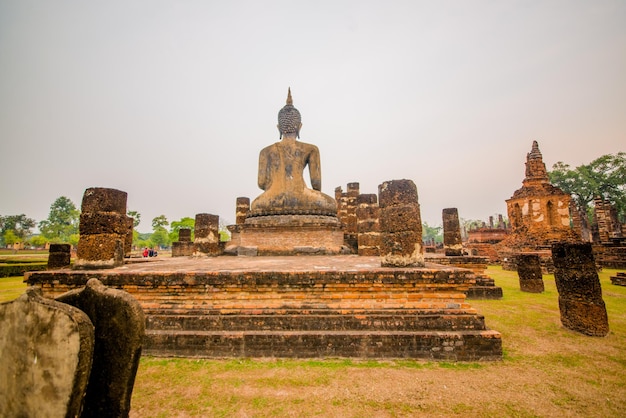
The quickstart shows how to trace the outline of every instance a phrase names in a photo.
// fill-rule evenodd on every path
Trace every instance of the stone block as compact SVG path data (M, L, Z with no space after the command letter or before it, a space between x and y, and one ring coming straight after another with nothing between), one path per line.
M72 305L87 314L95 328L95 342L93 354L93 362L83 410L81 417L127 417L130 411L132 391L139 362L145 330L145 320L143 311L139 303L127 292L115 289L109 289L96 279L90 279L84 288L71 291L58 297L57 301Z
M81 208L81 212L113 212L126 215L127 193L116 189L95 187L93 188L88 188L84 193Z
M189 228L180 228L178 232L179 236L178 241L181 242L191 242L191 229Z
M371 206L373 205L378 206L378 199L376 194L359 194L357 198L357 205L361 207L364 206Z
M26 293L13 301L0 304L0 407L0 417L77 417L81 415L81 411L90 374L94 344L94 327L85 313L71 306L43 298L37 288L29 288Z
M117 234L122 236L126 235L129 229L128 216L119 213L109 212L84 212L80 214L79 231L81 236L85 235L106 234ZM132 222L131 224L131 237L132 235Z
M172 242L172 257L191 256L193 255L195 248L194 243L186 241L181 241L177 242Z
M98 234L96 235L85 235L80 237L77 248L77 259L74 266L76 268L109 268L123 265L124 261L124 239L117 234Z
M409 204L390 206L384 207L380 209L380 230L388 233L392 232L413 231L422 231L419 206L413 202L413 204Z
M417 189L413 181L404 179L402 180L397 180L387 181L378 186L379 194L379 205L381 208L389 206L402 205L409 203L418 203L418 196Z
M194 233L196 240L201 239L207 238L213 242L219 242L219 237L218 233L219 229L219 216L210 214L203 213L201 214L196 214L195 220Z
M394 233L381 232L380 237L380 247L381 265L384 267L397 267L420 266L424 266L424 258L421 233L414 231L406 231Z
M50 246L47 266L49 269L58 268L69 267L71 263L71 244L51 244Z
M601 287L590 243L569 243L561 242L552 245L552 254L555 270L555 280L559 296L559 305L562 324L567 328L591 336L606 336L609 331L608 318L605 305L603 300Z
M524 292L535 293L542 293L544 290L544 284L542 276L541 262L538 254L519 254L516 261L518 277L519 277L520 290Z

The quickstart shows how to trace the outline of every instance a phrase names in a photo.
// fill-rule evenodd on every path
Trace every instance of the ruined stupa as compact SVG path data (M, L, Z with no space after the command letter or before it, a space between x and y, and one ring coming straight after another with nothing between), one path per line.
M548 247L554 242L578 239L570 227L570 215L569 211L571 196L559 188L550 183L547 171L537 141L533 141L531 152L527 154L525 176L522 187L514 192L512 197L506 201L508 215L512 229L511 233L501 244L505 246L518 248L533 249Z

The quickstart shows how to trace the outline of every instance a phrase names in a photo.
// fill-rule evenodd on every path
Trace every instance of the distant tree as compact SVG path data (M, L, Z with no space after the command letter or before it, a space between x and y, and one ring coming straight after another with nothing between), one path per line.
M620 221L624 223L626 216L626 152L620 152L614 155L608 154L600 157L587 164L571 169L569 165L562 162L556 162L549 173L550 182L564 191L571 194L578 206L589 214L593 206L594 197L598 196L611 202L616 208Z
M165 227L169 224L164 214L153 218L152 222L153 232L150 238L151 243L155 246L164 247L169 246L170 242L171 242L167 231Z
M61 196L54 201L50 208L50 212L47 219L39 223L39 228L43 236L53 242L77 242L78 226L80 213L72 201L68 197Z
M151 246L165 247L169 246L171 242L168 233L166 229L162 227L157 227L152 234L150 240L153 245Z
M152 219L152 225L153 231L160 227L161 227L165 228L169 223L166 218L165 215L160 215Z
M425 221L422 225L422 229L423 239L426 242L443 243L442 226L436 226L430 227Z
M19 215L0 216L0 240L2 240L2 245L11 245L4 239L5 235L8 231L12 231L15 236L18 240L17 242L25 241L31 230L36 224L35 220L28 218L24 213Z
M177 221L172 221L170 225L170 232L169 234L170 242L178 241L178 236L180 228L187 228L191 229L191 239L194 240L194 235L195 219L188 217L184 217Z
M13 230L9 229L3 234L4 244L6 246L12 246L16 243L21 242L21 239L15 234Z
M31 237L28 241L30 245L36 248L40 248L45 246L48 241L43 235L36 235Z

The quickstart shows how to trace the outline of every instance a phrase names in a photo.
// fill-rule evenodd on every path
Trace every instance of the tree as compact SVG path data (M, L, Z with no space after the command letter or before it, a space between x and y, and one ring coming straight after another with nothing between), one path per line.
M72 201L68 197L61 196L54 201L50 208L50 212L47 219L39 223L39 228L43 236L53 241L66 242L77 242L78 226L80 213Z
M5 241L5 236L8 231L12 231L18 242L24 241L30 233L32 228L36 225L35 220L28 218L24 213L19 215L0 216L0 240L2 240L4 245L13 244Z
M164 227L168 226L169 223L166 218L165 215L160 215L154 218L153 217L152 224L153 230L155 230L160 227Z
M9 246L13 246L16 243L21 242L20 238L15 234L13 230L9 229L3 234L4 244Z
M169 246L170 242L169 236L167 231L165 227L169 224L169 223L164 215L160 215L152 219L153 232L151 236L150 241L155 245L161 247Z
M626 152L620 152L614 155L608 154L600 157L587 164L571 169L569 165L562 162L556 162L549 173L550 182L564 191L571 194L578 206L589 213L595 197L600 197L611 202L616 208L620 221L624 223L626 216Z
M422 231L424 243L425 242L443 243L442 227L438 226L430 227L425 221L422 225Z
M130 211L130 209L127 213L127 215L133 218L133 228L136 229L140 223L141 215L139 212L135 211Z

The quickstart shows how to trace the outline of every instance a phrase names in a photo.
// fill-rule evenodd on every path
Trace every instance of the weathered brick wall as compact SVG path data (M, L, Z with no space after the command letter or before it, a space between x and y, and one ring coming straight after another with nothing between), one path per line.
M388 309L465 310L476 313L466 301L464 292L475 282L475 275L467 270L447 269L424 269L406 270L386 271L382 270L345 272L322 271L314 272L234 272L182 273L176 272L119 274L104 271L87 273L58 271L42 272L28 278L28 283L40 285L46 297L55 297L67 291L84 285L89 278L95 277L107 286L127 291L140 302L144 310L177 313L205 312L209 310L225 313L231 311L281 309Z

